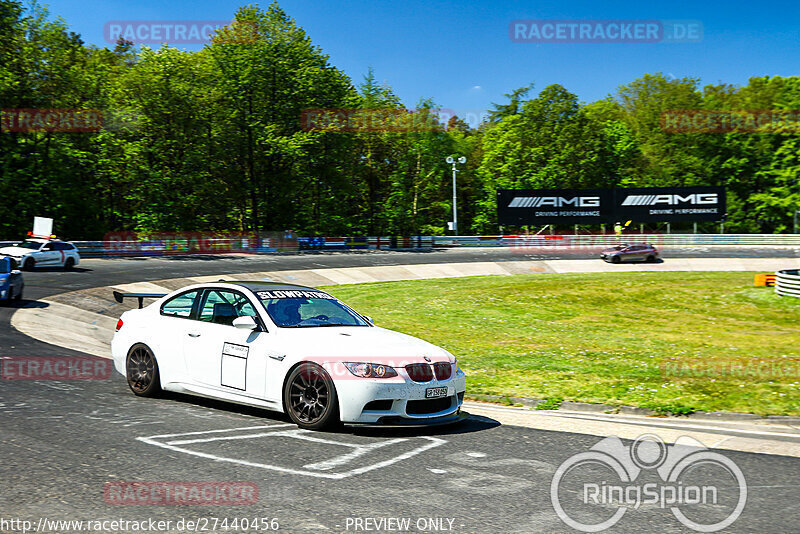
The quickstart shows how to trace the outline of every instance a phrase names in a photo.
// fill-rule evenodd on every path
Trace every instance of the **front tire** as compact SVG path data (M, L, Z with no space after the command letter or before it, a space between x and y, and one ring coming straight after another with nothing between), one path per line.
M24 286L22 286L17 294L14 298L14 300L18 301L22 300L24 288Z
M136 344L129 351L126 361L126 376L129 387L135 395L145 397L153 397L158 396L161 391L158 366L155 358L151 350L145 344Z
M612 263L617 264L618 264L621 262L621 258L618 256L613 256L612 259Z
M319 365L306 362L295 368L288 377L284 391L284 404L285 410L293 422L303 429L316 430L330 429L340 425L338 399L333 381L328 373Z

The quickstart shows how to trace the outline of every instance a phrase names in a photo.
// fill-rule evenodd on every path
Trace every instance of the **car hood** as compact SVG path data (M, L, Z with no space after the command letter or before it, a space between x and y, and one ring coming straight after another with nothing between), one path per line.
M311 327L307 328L281 328L278 333L276 349L288 354L298 354L310 359L363 361L398 365L425 361L426 356L433 362L453 362L454 358L445 350L421 339L394 331L378 327Z
M4 247L0 248L0 255L6 256L19 257L23 256L33 251L25 249L18 247L8 246L10 247Z

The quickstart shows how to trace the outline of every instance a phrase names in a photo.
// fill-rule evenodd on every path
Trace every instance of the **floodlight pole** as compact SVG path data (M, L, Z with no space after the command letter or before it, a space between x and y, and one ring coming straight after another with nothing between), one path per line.
M452 164L452 190L453 194L452 198L453 204L453 229L454 235L458 235L457 210L457 191L456 178L457 172L456 163L460 163L462 164L466 163L466 157L459 157L457 160L451 156L447 156L446 162Z
M798 215L800 214L800 210L795 210L794 215L794 234L797 234L798 232Z
M457 195L456 176L457 172L456 165L455 161L452 165L452 189L453 195L452 199L453 207L453 227L454 235L458 235L457 210Z

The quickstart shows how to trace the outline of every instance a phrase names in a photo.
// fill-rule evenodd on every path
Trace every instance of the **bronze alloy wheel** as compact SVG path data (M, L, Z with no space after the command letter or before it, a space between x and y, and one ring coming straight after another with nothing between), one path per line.
M303 363L292 371L287 381L284 393L284 406L289 417L301 428L317 430L333 427L339 423L338 402L334 384L328 373L321 366L311 363Z
M157 395L161 390L159 380L158 366L155 358L151 350L146 345L140 344L136 344L130 350L127 358L126 367L126 375L129 387L135 395L146 397L152 397Z

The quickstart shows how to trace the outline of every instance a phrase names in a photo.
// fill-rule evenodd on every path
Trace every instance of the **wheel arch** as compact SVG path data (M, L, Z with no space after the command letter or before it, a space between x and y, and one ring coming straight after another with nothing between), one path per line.
M163 388L165 384L165 379L164 374L162 370L157 353L150 344L140 341L134 341L129 344L125 354L124 365L126 369L127 367L128 359L130 355L134 348L138 346L142 346L148 349L153 356L154 361L155 360L158 371L159 385Z
M285 402L285 397L284 395L289 378L294 370L305 363L313 364L322 368L326 373L330 374L323 364L322 365L318 362L312 360L300 359L291 365L285 372L282 382L280 394L280 404L284 413L288 415L288 411ZM339 414L340 419L342 415L342 403L337 401L337 410ZM335 389L336 383L331 375L331 380ZM337 398L338 396L338 390L337 393Z

